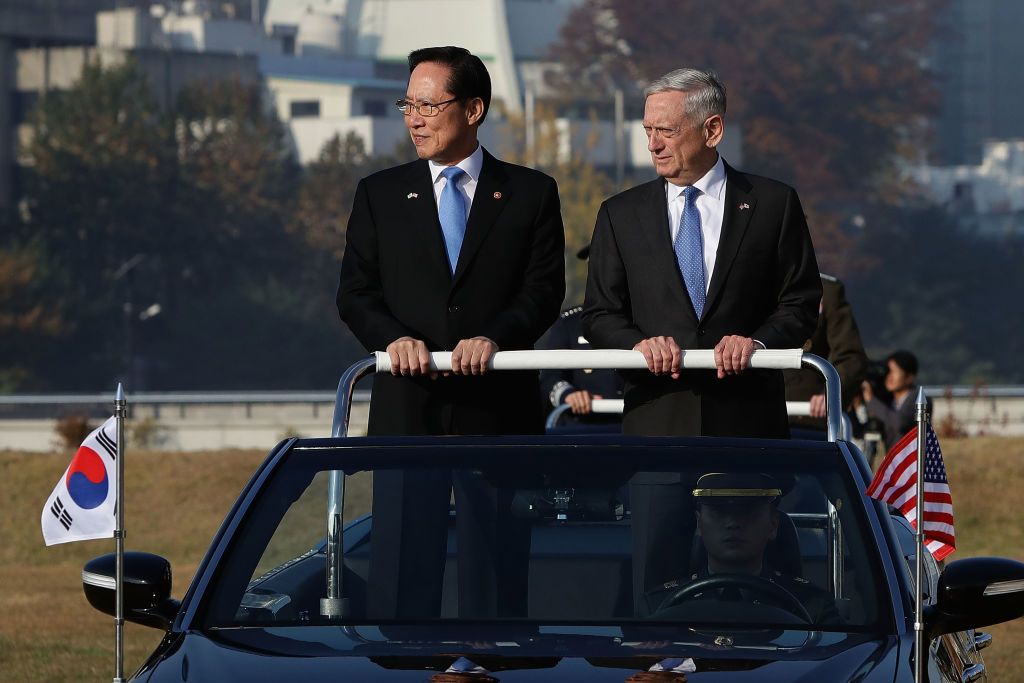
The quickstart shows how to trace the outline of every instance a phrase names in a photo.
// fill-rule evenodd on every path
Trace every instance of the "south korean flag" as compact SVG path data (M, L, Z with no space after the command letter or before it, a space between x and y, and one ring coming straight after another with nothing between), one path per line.
M89 434L76 453L71 463L49 497L43 509L41 519L42 532L46 546L68 542L113 537L116 526L116 486L117 425L115 417L111 417L99 428Z

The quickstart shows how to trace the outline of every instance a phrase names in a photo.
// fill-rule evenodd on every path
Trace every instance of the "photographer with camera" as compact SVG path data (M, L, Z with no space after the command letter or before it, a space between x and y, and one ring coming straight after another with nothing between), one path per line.
M918 361L910 351L898 350L889 355L886 360L887 371L884 382L885 389L892 394L891 401L886 402L876 395L872 384L865 380L861 385L862 397L869 417L881 421L884 430L883 434L887 450L891 449L915 424L915 403L913 398L916 387L915 380L918 370ZM929 409L932 399L928 399Z

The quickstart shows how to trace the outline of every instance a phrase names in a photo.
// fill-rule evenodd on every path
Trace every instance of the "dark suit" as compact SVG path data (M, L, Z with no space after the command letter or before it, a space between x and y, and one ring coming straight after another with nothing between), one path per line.
M772 180L739 172L727 166L722 232L702 318L698 321L678 268L670 236L664 179L654 180L607 199L599 211L591 247L589 276L583 315L585 336L597 347L631 349L644 338L671 335L682 349L712 349L726 334L752 337L771 349L800 347L813 331L822 290L814 253L800 201L792 188ZM641 372L627 374L623 431L628 434L741 436L786 438L789 434L781 372L748 370L719 380L713 371L685 371L678 381ZM644 592L685 572L685 549L671 549L682 523L692 523L688 487L677 474L638 474L632 489L634 554L634 595L637 606Z
M349 222L337 301L341 317L367 350L382 350L403 335L422 340L431 351L452 350L461 339L487 336L502 350L529 349L557 316L564 293L564 239L556 183L544 174L497 160L485 152L455 273L450 273L428 163L422 160L385 170L360 181ZM434 616L438 614L451 476L425 478L422 473L376 472L374 484L374 538L387 540L372 545L369 608L378 616ZM538 381L536 372L494 372L481 377L452 376L435 379L377 375L372 393L368 433L374 435L542 433L542 416L537 403ZM498 591L495 579L517 562L507 558L504 534L508 525L506 502L480 480L455 482L459 516L461 613L468 615L495 615L503 598L526 600L514 591Z
M840 376L842 392L842 405L844 410L849 407L854 397L860 393L861 383L864 379L867 367L867 358L850 305L845 296L844 284L830 275L820 274L823 292L819 308L819 318L814 333L803 346L804 350L828 360L836 369ZM821 374L813 369L806 368L801 370L784 370L787 401L807 401L814 395L824 393L824 380ZM793 421L802 425L824 428L824 420L806 418Z

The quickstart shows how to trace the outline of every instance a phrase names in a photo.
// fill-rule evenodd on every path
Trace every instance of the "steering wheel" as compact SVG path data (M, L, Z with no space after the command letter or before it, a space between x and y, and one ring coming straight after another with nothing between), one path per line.
M658 609L659 611L692 599L697 595L708 591L729 588L745 589L764 598L769 602L797 616L806 622L811 623L813 619L801 601L785 588L760 576L741 574L715 574L705 578L694 581L682 587L665 599Z

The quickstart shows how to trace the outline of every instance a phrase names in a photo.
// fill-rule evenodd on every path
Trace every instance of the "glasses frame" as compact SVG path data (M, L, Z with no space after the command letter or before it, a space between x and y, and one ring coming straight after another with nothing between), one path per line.
M396 107L402 112L404 116L411 116L413 111L423 117L434 117L438 115L443 111L442 106L450 104L458 101L464 98L455 97L444 101L436 103L425 102L421 103L415 103L405 98L397 100L395 103ZM422 108L427 108L431 113L424 112Z

